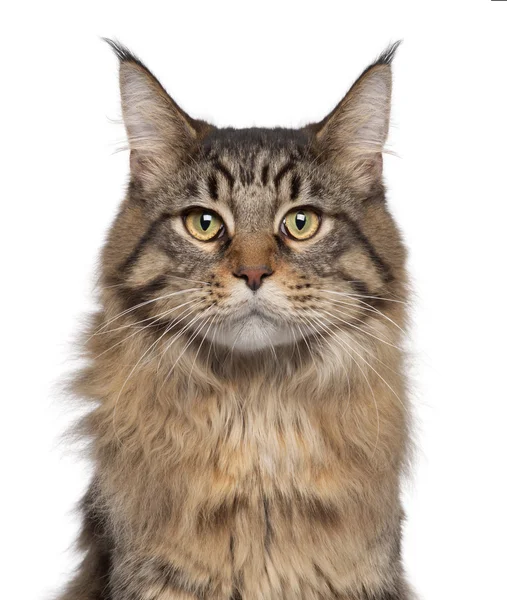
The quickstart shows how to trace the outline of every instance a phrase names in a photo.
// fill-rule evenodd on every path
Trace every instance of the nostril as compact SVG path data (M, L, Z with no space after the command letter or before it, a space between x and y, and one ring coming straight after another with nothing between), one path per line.
M268 266L262 265L263 266L249 267L241 267L232 273L234 276L245 279L247 285L253 292L259 289L262 283L263 279L273 273L272 269Z

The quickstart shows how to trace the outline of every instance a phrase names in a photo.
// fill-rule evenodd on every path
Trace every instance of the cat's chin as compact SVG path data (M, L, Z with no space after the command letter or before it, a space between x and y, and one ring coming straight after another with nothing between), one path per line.
M294 343L295 339L294 334L288 324L283 322L278 322L265 316L258 314L253 314L240 320L234 321L219 328L213 341L218 344L232 349L239 352L249 352L260 351L264 349L270 349L276 346L286 345Z

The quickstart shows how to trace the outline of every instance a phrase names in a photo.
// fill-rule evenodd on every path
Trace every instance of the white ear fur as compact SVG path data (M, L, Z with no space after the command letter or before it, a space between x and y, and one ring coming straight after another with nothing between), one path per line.
M197 137L197 126L202 132L207 124L192 119L173 101L153 74L145 67L141 61L126 48L117 42L109 39L104 39L114 51L120 62L120 87L123 118L127 133L130 152L131 175L149 184L155 182L160 176L179 162L190 149Z
M329 149L351 157L366 158L370 155L382 153L388 135L391 99L391 67L387 64L379 64L370 68L359 78L339 105L325 120L321 128L317 133L317 140L328 145Z
M130 149L155 159L161 159L184 148L196 137L196 133L182 111L168 95L156 79L146 70L135 62L125 61L120 64L120 84L123 118L127 132Z
M358 90L345 108L344 120L350 119L349 141L352 147L356 147L358 151L363 153L376 152L382 152L388 135L390 113L392 80L390 66L383 65L374 68L360 83Z
M392 81L391 63L395 53L401 42L398 41L391 45L379 56L378 60L363 72L337 107L322 121L309 129L314 133L318 152L332 160L348 178L351 184L363 195L373 192L382 181L382 152L384 152L389 130Z

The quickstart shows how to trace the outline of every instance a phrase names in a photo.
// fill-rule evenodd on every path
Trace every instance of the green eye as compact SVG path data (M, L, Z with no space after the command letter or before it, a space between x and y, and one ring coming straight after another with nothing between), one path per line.
M320 218L317 213L309 209L298 209L287 213L283 220L281 227L282 233L295 240L301 241L306 240L314 236L319 228L320 222Z
M222 220L216 213L203 209L195 209L188 213L184 218L185 225L191 236L200 241L210 241L218 237L224 231L224 225Z

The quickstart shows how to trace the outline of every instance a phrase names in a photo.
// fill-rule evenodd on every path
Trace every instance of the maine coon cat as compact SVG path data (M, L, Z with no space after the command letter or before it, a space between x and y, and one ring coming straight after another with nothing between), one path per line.
M407 461L409 423L402 349L407 289L404 246L388 209L382 177L382 154L389 127L393 45L364 71L338 106L323 121L298 129L220 129L187 115L170 97L150 71L126 49L110 41L119 59L122 111L130 148L130 185L101 255L100 306L84 336L88 364L75 381L75 393L92 404L78 431L89 440L94 476L82 505L84 524L80 544L85 558L61 600L404 600L411 597L400 560L400 535L403 513L400 503L400 479Z

